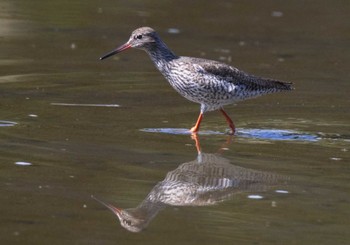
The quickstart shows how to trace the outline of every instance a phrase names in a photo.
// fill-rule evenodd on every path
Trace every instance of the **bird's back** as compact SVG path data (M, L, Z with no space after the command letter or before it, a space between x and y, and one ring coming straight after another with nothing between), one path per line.
M246 87L247 90L277 90L275 91L291 90L293 89L292 84L293 83L280 81L274 79L264 78L248 74L236 68L220 62L205 59L184 57L191 60L197 67L197 72L201 73L214 76L221 80L225 81L228 83L232 83L236 85L240 85Z
M189 57L179 57L169 62L169 70L163 73L173 87L181 94L188 99L195 102L206 105L208 110L214 110L228 104L270 93L293 89L292 83L284 82L276 80L258 77L246 73L236 68L220 62L205 59Z

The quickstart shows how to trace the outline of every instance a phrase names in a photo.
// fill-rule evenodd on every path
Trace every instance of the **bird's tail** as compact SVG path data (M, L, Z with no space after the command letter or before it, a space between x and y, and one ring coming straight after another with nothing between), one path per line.
M294 84L290 82L286 82L268 78L264 78L252 76L249 77L250 81L250 82L249 86L251 90L260 91L263 93L271 93L283 91L289 91L294 89L293 85Z
M265 79L268 86L276 89L279 91L285 90L289 91L287 90L294 90L293 83L291 82L286 82L277 80L269 79Z

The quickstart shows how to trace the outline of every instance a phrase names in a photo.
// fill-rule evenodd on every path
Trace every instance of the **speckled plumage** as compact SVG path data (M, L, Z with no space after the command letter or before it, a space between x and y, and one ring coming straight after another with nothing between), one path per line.
M116 214L122 226L126 229L133 232L139 232L146 228L153 218L163 209L167 206L206 206L213 205L226 200L238 193L247 192L259 192L264 191L285 178L271 173L248 169L231 164L228 160L219 156L212 154L199 153L197 160L187 162L182 164L175 170L168 172L164 180L156 184L142 202L136 208L121 209L106 203L100 202Z
M228 122L233 132L235 129L232 121L223 110L223 106L228 105L243 100L266 94L287 90L292 90L292 84L287 82L283 82L276 80L257 77L246 73L226 64L211 60L190 57L178 56L173 53L160 38L156 32L151 27L141 27L132 32L131 36L128 42L100 59L103 59L120 52L131 47L145 50L149 55L155 65L168 81L173 88L184 97L191 101L201 104L201 111L196 126L191 129L192 132L197 132L204 112L220 109Z

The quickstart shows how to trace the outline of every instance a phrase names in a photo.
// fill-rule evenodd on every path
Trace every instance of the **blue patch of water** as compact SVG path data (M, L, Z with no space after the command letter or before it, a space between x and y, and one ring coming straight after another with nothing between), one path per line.
M319 140L320 138L316 135L311 134L307 133L298 132L293 130L268 129L267 129L239 129L236 136L243 137L261 139L272 140L293 141L309 141L314 142Z
M0 120L0 127L8 127L17 125L17 123L16 122L8 121Z
M143 128L145 129L141 129L140 131L152 133L162 133L167 134L184 135L191 135L192 133L189 129L181 128ZM203 130L198 132L199 135L223 135L224 133L217 131L207 131Z
M267 129L237 129L235 136L239 137L250 138L265 140L291 141L303 141L314 142L320 140L319 136L307 133L298 132L293 130ZM181 128L144 128L139 131L151 133L159 133L179 135L189 135L193 134L187 129ZM204 130L197 133L200 135L224 135L227 133L216 131Z

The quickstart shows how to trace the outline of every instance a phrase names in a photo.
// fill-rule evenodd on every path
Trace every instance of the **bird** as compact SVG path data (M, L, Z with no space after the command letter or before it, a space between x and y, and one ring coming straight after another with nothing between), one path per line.
M160 211L170 206L177 207L192 206L190 207L209 206L231 199L235 196L243 193L260 192L266 191L275 186L284 185L289 178L278 174L246 168L233 164L230 160L225 158L219 154L205 153L201 151L198 135L194 134L192 138L195 142L197 150L197 157L193 160L182 163L175 169L168 172L163 180L157 183L139 205L133 208L120 208L105 202L97 198L92 195L91 197L113 212L118 218L122 227L131 232L139 232L145 229Z
M163 41L155 30L150 27L140 27L132 32L129 41L99 58L102 60L126 50L133 48L145 50L156 67L179 94L191 101L200 104L200 112L197 120L195 124L190 130L191 134L196 134L199 130L204 114L209 111L219 110L223 115L227 122L230 129L230 134L234 134L236 130L235 126L232 120L226 112L223 107L240 101L276 92L293 90L293 83L268 78L264 78L249 74L234 67L224 63L208 59L182 56L177 56Z

